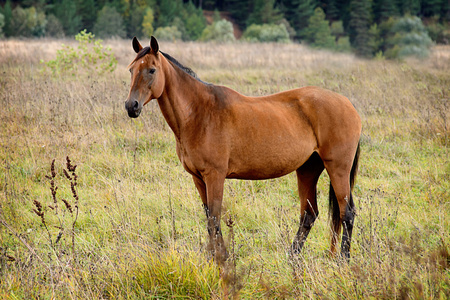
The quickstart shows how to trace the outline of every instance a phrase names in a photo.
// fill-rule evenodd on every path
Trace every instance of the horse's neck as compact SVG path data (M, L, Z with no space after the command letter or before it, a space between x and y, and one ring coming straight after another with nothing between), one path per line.
M159 105L165 119L179 141L181 139L181 135L188 125L189 121L193 116L193 110L195 106L202 106L202 101L206 101L208 92L205 88L204 84L193 78L181 70L178 70L169 64L169 68L165 72L166 76L165 81L165 88L163 93L158 100Z

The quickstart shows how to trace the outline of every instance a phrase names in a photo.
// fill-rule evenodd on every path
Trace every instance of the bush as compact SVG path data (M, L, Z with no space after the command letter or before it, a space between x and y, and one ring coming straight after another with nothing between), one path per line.
M75 36L75 37L79 44L76 50L70 46L62 45L63 49L57 51L57 55L56 59L47 62L41 61L45 66L49 68L54 76L61 74L77 75L81 71L85 71L90 75L101 74L107 72L111 72L115 70L117 63L117 61L109 46L105 48L102 44L102 40L94 40L94 34L85 32L87 31L85 29Z
M117 12L115 8L108 5L105 5L102 9L98 14L98 18L93 30L99 37L104 38L118 37L125 38L126 34L122 16Z
M438 17L432 17L428 22L426 26L427 31L430 37L435 43L444 44L449 44L450 42L450 31L448 27L446 30L446 26L440 23Z
M253 24L249 26L246 30L243 35L243 39L248 41L259 42L279 42L286 43L290 41L289 37L289 33L285 25L282 23L278 25L272 24L267 24L259 25Z
M336 45L336 50L339 52L350 52L351 50L351 45L350 40L348 36L346 36L338 38Z
M385 54L387 58L403 58L407 56L415 56L421 58L429 56L429 49L433 43L429 35L420 18L408 16L399 19L394 23L390 30L386 43L387 49Z
M157 38L164 41L172 41L181 40L182 34L178 29L176 26L169 26L165 27L158 27L154 34L156 38Z
M212 23L214 24L209 25L204 29L200 38L201 41L209 41L226 42L230 42L235 41L234 32L232 23L224 19Z
M27 37L36 36L40 36L44 35L46 22L45 13L38 11L33 7L27 8L25 9L19 6L13 9L12 14L11 25L10 23L11 31L17 36L23 36Z

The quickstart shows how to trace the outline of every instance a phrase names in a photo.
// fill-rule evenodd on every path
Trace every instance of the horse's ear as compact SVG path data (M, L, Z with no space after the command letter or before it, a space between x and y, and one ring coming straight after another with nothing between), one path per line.
M155 37L153 36L151 36L150 46L151 50L155 55L157 54L159 50L159 46L157 41Z
M141 44L139 42L135 36L132 41L132 45L135 52L138 53L139 53L142 48L143 48Z

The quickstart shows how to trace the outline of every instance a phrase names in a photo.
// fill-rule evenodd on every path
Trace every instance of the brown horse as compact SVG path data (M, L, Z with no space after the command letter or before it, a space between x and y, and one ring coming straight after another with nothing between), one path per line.
M279 177L296 171L301 205L299 229L294 239L291 249L293 253L299 253L313 224L319 213L316 198L316 187L319 176L325 168L330 176L330 210L332 218L332 231L331 252L335 253L341 226L344 228L341 249L341 255L348 260L355 210L351 192L357 169L361 123L358 113L347 98L334 92L316 87L305 87L262 97L248 97L226 87L206 83L198 79L192 70L184 67L170 56L160 51L157 40L151 36L150 47L143 48L135 37L131 43L137 55L129 66L131 74L131 87L125 105L130 117L137 118L144 105L156 98L160 108L176 139L176 152L183 166L192 176L206 211L211 250L220 263L227 255L220 228L221 208L225 178L257 180Z

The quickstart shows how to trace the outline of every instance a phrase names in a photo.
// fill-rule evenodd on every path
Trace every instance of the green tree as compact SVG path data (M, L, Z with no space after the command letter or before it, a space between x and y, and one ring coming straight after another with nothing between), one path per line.
M184 26L185 30L184 37L185 40L197 40L201 35L207 24L202 9L196 8L194 4L190 1L186 3L182 14L182 19Z
M130 1L130 5L127 11L123 16L123 18L126 30L126 35L130 37L135 36L139 37L148 34L144 32L143 22L144 24L144 17L147 13L147 9L151 9L152 6L147 6L145 3L141 4L136 1ZM152 23L154 19L154 12L152 8ZM153 24L150 24L152 28L151 30L153 33Z
M378 53L382 54L383 39L381 37L381 31L376 23L373 23L369 29L368 34L368 46L370 49L372 57L373 56L377 55Z
M154 30L153 25L154 17L153 10L149 7L148 7L145 12L142 23L142 29L143 33L146 37L150 37L153 33Z
M305 40L314 47L321 48L331 49L335 49L335 38L332 36L330 27L327 20L325 18L325 14L323 10L319 7L314 10L314 14L309 18L309 24L305 31Z
M369 44L369 37L368 32L370 27L371 21L371 11L370 0L352 0L350 3L350 19L349 23L350 31L350 40L352 44L356 54L363 57L370 57L372 54L372 50Z
M281 10L284 14L285 17L291 26L293 27L297 34L296 38L303 39L307 36L305 31L308 26L308 21L310 17L314 14L314 9L316 4L314 0L282 0L281 3Z
M43 36L45 32L46 19L44 13L36 10L34 6L25 9L20 6L18 6L12 10L12 17L11 21L10 28L17 36L23 36L27 37L36 36Z
M425 17L430 17L438 15L439 16L445 16L446 13L448 13L448 12L444 12L444 8L446 4L447 6L447 11L448 9L448 0L423 0L422 3L422 12Z
M247 24L271 24L279 22L283 18L283 14L280 11L275 4L275 0L254 0L252 13L249 16L247 20Z
M3 38L4 36L3 30L5 23L5 19L3 14L1 12L0 15L0 38Z
M90 32L92 31L97 17L97 9L95 0L77 0L76 2L77 10L77 14L80 18L80 26Z
M401 8L402 14L417 15L419 14L420 10L420 0L403 0L401 6Z
M101 38L120 37L124 38L126 35L122 17L116 10L115 8L109 5L106 5L99 11L97 21L94 26L94 33Z
M4 23L3 32L6 37L12 36L13 35L13 31L12 33L11 29L12 9L11 4L11 0L7 0L2 10L2 13L4 17Z
M53 12L55 16L59 19L64 29L65 34L72 36L76 35L80 30L82 26L81 23L81 16L77 15L77 11L76 2L69 0L62 0L54 4Z
M156 22L155 27L162 27L171 26L173 22L173 21L179 14L183 9L183 4L181 0L160 0L158 6L158 8L156 16Z
M378 0L374 2L373 11L374 12L375 20L379 22L389 19L391 17L396 17L400 15L400 10L397 1L387 0Z
M248 0L229 0L227 1L226 2L226 8L225 6L226 11L230 12L231 17L232 17L239 28L243 30L247 25L247 20L250 13L251 12L250 5L252 1Z
M339 9L338 1L333 0L329 0L328 2L327 0L326 7L327 7L326 12L327 18L329 18L331 20L342 20L342 16Z
M57 17L52 14L51 14L47 16L47 22L45 31L45 35L49 37L53 37L60 38L64 37L64 30L61 23Z

